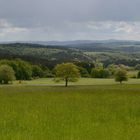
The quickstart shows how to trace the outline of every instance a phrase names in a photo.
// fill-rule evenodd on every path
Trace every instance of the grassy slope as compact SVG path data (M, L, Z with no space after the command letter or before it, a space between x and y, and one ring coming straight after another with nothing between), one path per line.
M140 85L107 85L101 86L75 86L66 88L64 87L57 87L21 86L6 86L0 87L0 140L44 140L46 139L51 140L91 140L95 139L100 140L139 140L140 135L139 130L140 132Z

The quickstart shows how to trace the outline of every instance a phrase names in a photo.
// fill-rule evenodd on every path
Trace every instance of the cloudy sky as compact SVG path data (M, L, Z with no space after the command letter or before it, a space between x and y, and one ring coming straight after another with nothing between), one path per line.
M0 0L0 41L37 41L60 40L94 40L111 39L140 40L140 0Z

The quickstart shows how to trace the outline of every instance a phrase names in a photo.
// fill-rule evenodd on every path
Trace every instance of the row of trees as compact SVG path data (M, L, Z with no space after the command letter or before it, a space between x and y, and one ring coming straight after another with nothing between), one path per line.
M120 82L121 84L122 82L123 81L127 81L127 70L130 68L123 65L113 65L115 64L110 65L106 68L104 68L103 64L97 61L94 64L92 69L87 69L83 67L75 65L76 64L70 63L64 63L56 65L54 69L50 71L47 67L43 67L36 65L32 65L29 63L25 61L18 59L14 60L1 60L0 63L0 83L2 84L6 84L15 80L15 79L20 81L23 80L30 80L34 78L52 77L56 77L60 80L64 80L66 82L66 86L67 86L69 81L75 82L79 77L85 77L102 78L106 78L115 77L115 80ZM138 74L138 78L140 78L140 71Z
M18 59L16 60L11 60L13 61L8 60L4 60L0 61L0 83L3 84L7 84L10 82L11 82L16 79L17 80L31 80L32 78L41 77L45 77L52 76L52 75L56 77L61 80L64 80L65 82L65 86L68 86L68 82L70 81L74 82L78 80L78 79L83 73L84 75L88 74L85 70L84 68L76 66L75 64L71 63L64 63L56 65L51 74L47 68L41 68L41 67L36 65L32 65L27 62ZM111 73L115 75L115 80L121 83L123 82L121 81L126 81L127 79L127 73L124 68L121 67L117 68L116 73L110 65L110 71L109 71L106 69L104 69L102 63L95 63L95 68L91 70L92 76L92 77L97 78L105 78L109 76L110 74Z
M15 72L15 76L17 80L31 80L32 78L41 77L39 78L44 77L51 76L51 74L50 70L46 67L42 67L38 65L33 65L26 61L24 61L20 59L16 59L14 60L1 60L0 62L0 66L5 65L7 65L11 67Z
M80 77L80 73L77 66L72 63L62 63L64 64L59 64L55 67L56 77L58 77L65 81L65 86L67 87L69 81L73 82L78 81L76 80ZM115 81L118 82L122 83L123 81L127 81L128 79L127 75L127 71L125 69L121 68L120 68L118 69L117 69L114 75ZM101 69L100 71L99 69L99 73L101 70L101 74L103 74L105 70ZM106 72L105 73L106 75Z
M36 65L31 65L27 62L20 60L11 61L5 60L0 62L0 82L1 84L5 84L12 83L13 80L20 80L18 81L25 80L30 80L34 77L41 77L48 76L49 74L48 69L42 70L44 69ZM66 86L67 86L69 81L73 81L71 82L77 81L77 80L80 76L79 70L77 66L72 63L62 63L64 64L59 64L55 67L53 71L54 71L55 76L60 80L64 80L66 82Z

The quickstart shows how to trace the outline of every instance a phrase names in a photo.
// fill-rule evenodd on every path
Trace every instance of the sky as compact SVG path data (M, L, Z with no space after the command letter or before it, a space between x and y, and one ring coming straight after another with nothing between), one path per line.
M140 0L0 0L0 41L50 41L55 40L59 41L74 40L104 40L108 39L135 40L140 40L140 10L139 6L140 4Z

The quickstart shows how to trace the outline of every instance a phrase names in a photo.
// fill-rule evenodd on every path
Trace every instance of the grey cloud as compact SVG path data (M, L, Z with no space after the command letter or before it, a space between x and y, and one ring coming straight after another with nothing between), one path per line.
M140 8L139 10L140 1L138 0L1 0L0 3L0 17L3 18L32 18L50 20L63 20L67 19L74 20L83 20L87 19L94 20L125 20L136 20L140 19L140 14L139 16Z
M3 27L7 29L0 29L0 33L3 37L1 36L0 40L5 39L7 36L12 39L12 32L8 32L8 29L12 31L13 27L19 36L19 38L24 40L27 39L33 40L38 38L39 39L44 39L44 40L48 39L52 40L57 39L82 39L96 38L96 36L101 38L104 33L109 37L111 36L112 32L116 31L116 34L126 31L125 33L131 32L131 28L132 26L134 31L134 26L138 28L140 25L135 25L127 26L129 24L137 21L138 23L140 20L140 10L139 6L140 4L140 0L0 0L0 21L7 21L4 23L11 26L9 27ZM116 24L122 21L128 24L119 25L122 27L117 26L114 30L115 23L112 24L111 22L116 22ZM0 27L7 25L1 25L3 23L0 23ZM101 26L103 29L97 28ZM137 36L138 38L138 33Z

